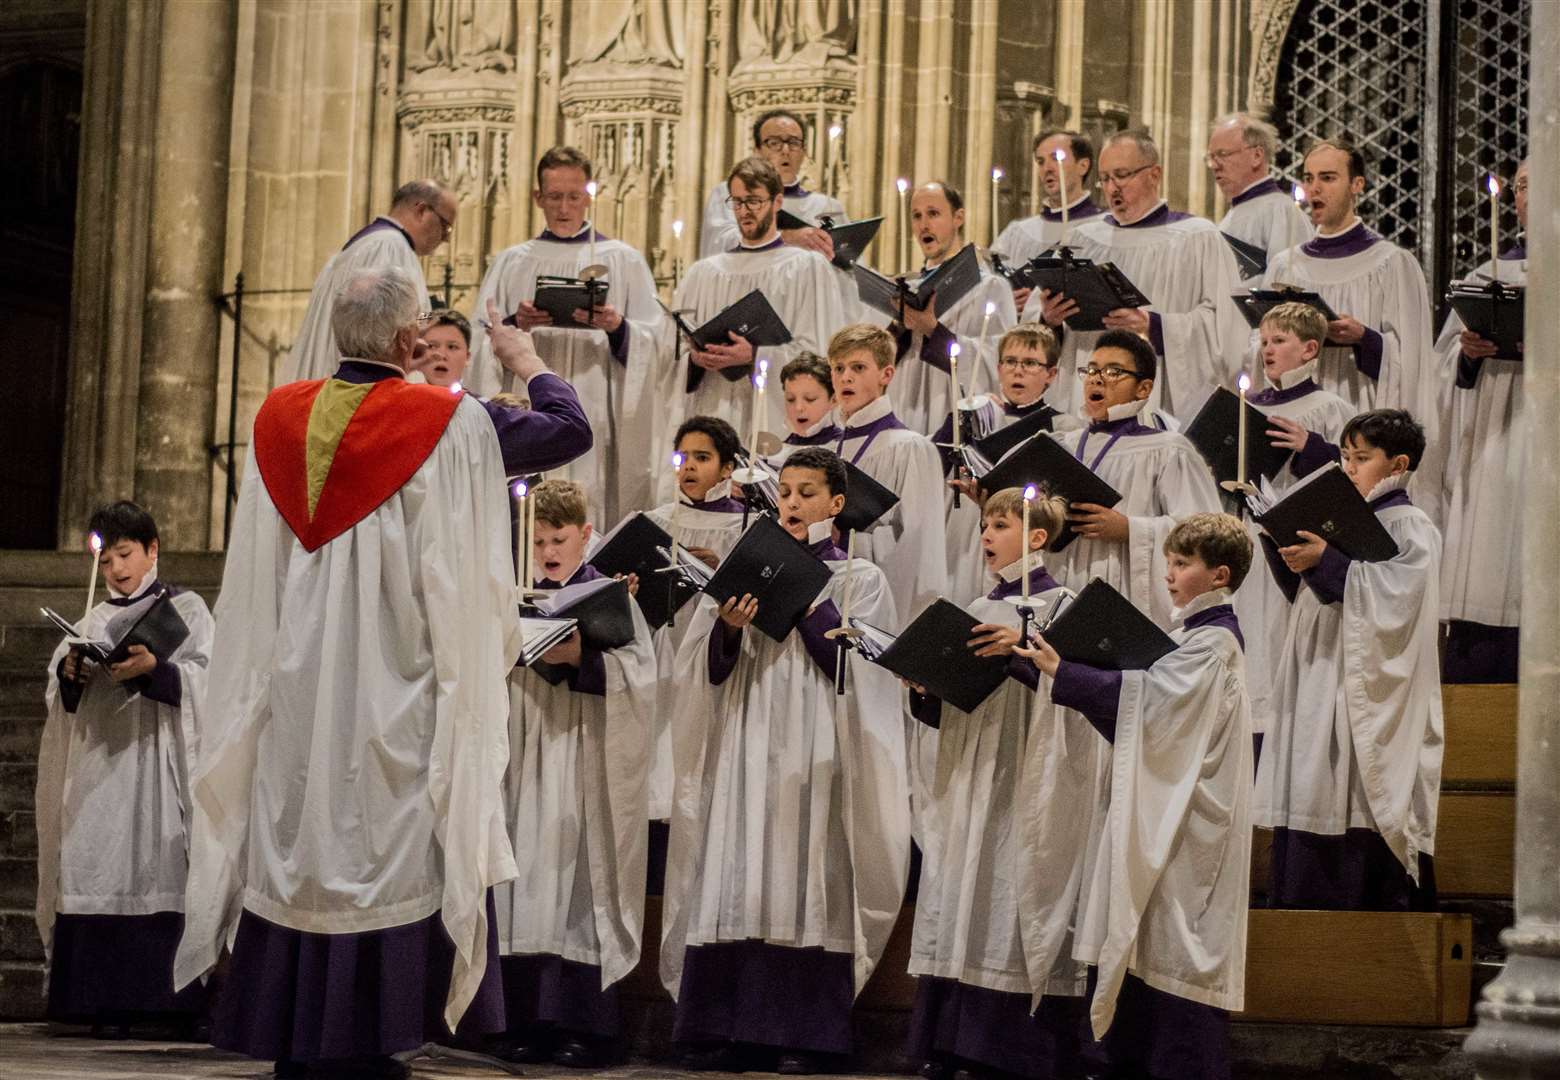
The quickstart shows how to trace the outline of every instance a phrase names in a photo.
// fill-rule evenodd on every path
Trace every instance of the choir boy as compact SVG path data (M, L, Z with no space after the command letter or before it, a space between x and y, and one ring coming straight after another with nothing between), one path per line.
M801 351L823 352L831 335L847 322L843 295L832 263L815 251L784 243L775 223L784 200L781 177L765 159L756 156L737 163L728 177L729 198L741 235L734 247L702 258L689 269L677 291L673 307L683 312L689 325L696 328L754 290L760 290L792 336L790 344L759 348L742 339L692 351L682 339L676 342L670 362L664 363L658 398L662 411L674 414L676 422L686 415L716 415L744 431L748 430L755 390L748 373L759 358L767 360L772 376ZM783 411L780 393L766 393L760 428L772 432L782 431ZM731 382L722 373L728 369L741 370L745 376Z
M1251 566L1252 546L1242 522L1226 514L1196 514L1178 523L1165 539L1166 585L1176 614L1172 634L1177 647L1146 670L1114 671L1062 660L1042 639L1031 653L1039 669L1052 678L1051 701L1084 714L1109 744L1110 773L1107 815L1083 884L1073 955L1090 966L1090 1024L1095 1042L1084 1050L1093 1074L1171 1079L1229 1080L1229 1012L1243 1007L1250 855L1252 750L1242 633L1229 599ZM1038 812L1054 836L1070 836L1075 807L1054 803ZM1049 956L1035 957L1043 971Z
M1383 562L1354 561L1313 533L1301 532L1302 543L1276 550L1286 567L1304 582L1294 600L1284 653L1275 672L1278 717L1263 743L1254 804L1256 824L1274 830L1269 904L1278 907L1378 910L1434 910L1433 853L1443 745L1442 706L1437 657L1441 535L1404 490L1425 450L1424 431L1406 411L1391 409L1363 413L1350 419L1342 434L1343 468L1397 545L1397 555Z
M846 474L840 459L822 447L800 447L785 462L779 474L779 523L831 567L834 576L803 621L779 643L749 626L759 606L753 596L702 602L677 662L683 703L673 720L677 783L663 912L662 979L677 1002L673 1037L685 1051L685 1066L696 1069L775 1068L788 1075L835 1067L851 1051L851 1006L879 959L902 902L909 847L902 693L889 673L848 651L843 695L835 691L839 648L825 633L840 625L844 612L883 628L897 626L896 608L882 572L864 559L851 560L832 540L832 519L844 505Z
M1316 362L1327 333L1326 319L1315 307L1291 301L1274 307L1262 320L1259 331L1263 369L1268 386L1246 399L1267 416L1267 435L1272 444L1292 451L1284 467L1269 482L1279 495L1318 468L1338 461L1338 439L1355 410L1335 394L1316 385ZM1254 670L1268 672L1278 667L1291 608L1265 563L1252 571L1234 601L1247 635L1246 653ZM1273 680L1263 679L1250 687L1254 732L1265 733L1274 721Z
M510 677L509 755L505 783L506 818L519 876L495 890L507 1024L500 1054L508 1060L531 1062L549 1059L573 1067L597 1067L610 1057L622 1030L616 984L635 967L640 954L647 854L646 814L657 659L638 605L629 602L636 634L626 646L604 650L583 642L578 631L541 656L543 666L516 667ZM543 592L595 581L603 575L582 560L592 534L583 487L575 482L548 479L534 488L533 586Z
M782 454L795 447L807 445L831 445L837 442L840 430L834 420L835 401L831 373L828 360L813 353L802 353L784 366L780 377L785 407L788 432L784 438Z
M1312 227L1288 190L1281 188L1271 174L1278 147L1278 132L1271 124L1247 113L1233 113L1217 119L1208 140L1205 160L1219 189L1231 205L1219 224L1221 233L1262 249L1268 257L1311 238ZM1259 286L1261 274L1241 281L1247 287Z
M1198 451L1183 435L1143 425L1139 419L1149 400L1158 370L1158 357L1148 341L1127 331L1109 331L1099 336L1086 366L1077 370L1083 386L1085 428L1056 435L1061 444L1124 497L1113 509L1085 503L1071 505L1069 517L1077 534L1058 561L1063 581L1083 583L1099 576L1162 625L1169 625L1171 613L1164 591L1156 586L1165 573L1163 542L1178 518L1219 507L1219 496L1209 469Z
M1006 681L970 714L912 686L912 708L919 721L938 730L936 773L931 795L941 829L924 840L909 967L918 980L909 1044L927 1080L950 1080L958 1068L1028 1077L1067 1076L1076 1064L1078 1011L1063 999L1043 1002L1040 1020L1031 1015L1031 986L1022 931L1023 887L1013 868L1025 863L1021 777L1031 733L1057 723L1046 686L1029 660L1012 656ZM1067 594L1041 562L1048 542L1061 531L1066 507L1060 497L1041 498L1032 504L1026 536L1022 491L1012 487L993 494L986 503L977 547L993 589L965 607L979 621L968 644L974 656L1009 655L1018 640L1026 545L1031 601L1041 618ZM1080 779L1073 791L1092 796L1099 741L1091 732L1078 740L1064 767Z
M1039 214L1009 222L992 247L1009 267L1016 267L1060 244L1064 235L1062 202L1065 193L1067 228L1069 239L1072 226L1105 213L1091 196L1095 153L1092 141L1085 135L1073 131L1052 129L1041 133L1034 139L1033 152L1039 175L1043 206ZM1014 289L1015 310L1023 313L1032 290Z
M847 220L845 210L838 200L821 192L810 192L801 185L800 172L807 159L805 134L802 118L788 109L775 109L764 113L755 120L752 130L754 152L772 166L780 176L787 212L814 226L826 215L837 225ZM705 204L699 251L701 259L728 251L741 244L741 230L728 200L732 193L727 182L713 187ZM780 230L783 243L816 251L828 259L833 258L833 247L827 233L817 227Z
M961 399L967 393L985 392L996 386L996 341L1018 320L1006 281L982 268L980 283L950 306L934 298L923 312L905 307L890 329L896 338L899 379L895 403L902 421L913 430L929 434L948 416L957 399L952 393L949 365L950 347L957 342L961 350L957 363ZM964 249L964 199L958 190L938 181L919 186L911 197L911 228L924 260L923 275L931 272ZM984 314L988 304L994 309L989 318Z
M48 712L39 753L35 808L39 847L36 917L48 962L46 1016L56 1022L91 1022L95 1031L150 1019L192 1028L206 1001L202 986L174 992L173 960L183 926L188 840L188 790L201 738L207 660L211 651L213 620L202 598L159 580L159 535L153 516L132 502L120 501L98 509L87 527L101 542L98 563L107 595L77 626L83 638L115 640L165 594L190 631L188 637L165 657L133 644L126 659L106 666L62 642L51 659L45 698Z
M533 198L546 223L538 236L498 252L485 274L477 303L480 313L491 299L500 312L532 335L538 355L577 390L595 424L596 446L561 470L563 477L579 481L600 499L603 518L608 521L648 503L652 496L652 473L643 466L647 449L665 440L664 413L654 391L661 354L667 346L669 327L659 306L654 278L642 254L622 241L605 236L588 217L594 204L586 188L594 176L594 163L574 147L560 146L545 151L537 165ZM550 313L534 305L539 277L576 278L590 264L605 267L607 288L603 301L594 310L576 309L572 317L593 329L557 328ZM481 396L514 389L479 325L467 386Z
M1140 131L1124 131L1108 138L1100 154L1101 181L1109 213L1078 225L1071 245L1081 256L1114 263L1151 302L1145 307L1116 309L1105 317L1105 329L1122 329L1148 338L1162 363L1154 398L1155 407L1189 418L1216 386L1231 384L1245 352L1250 332L1231 298L1239 283L1235 258L1216 226L1205 219L1169 209L1161 192L1163 175L1159 149L1150 136ZM1100 332L1068 331L1064 340L1063 370L1057 403L1074 407L1081 398L1082 388L1068 369L1092 351ZM1025 318L1040 318L1056 327L1073 306L1068 297L1041 292L1031 296Z
M1523 573L1521 569L1521 499L1510 496L1525 485L1520 358L1497 357L1495 344L1464 328L1456 313L1450 314L1438 348L1444 370L1455 372L1447 434L1445 547L1441 584L1442 619L1449 622L1443 674L1446 682L1516 682ZM1520 240L1498 258L1496 271L1501 281L1525 285L1527 270L1526 242ZM1519 224L1526 230L1528 210L1528 161L1521 162L1512 185Z

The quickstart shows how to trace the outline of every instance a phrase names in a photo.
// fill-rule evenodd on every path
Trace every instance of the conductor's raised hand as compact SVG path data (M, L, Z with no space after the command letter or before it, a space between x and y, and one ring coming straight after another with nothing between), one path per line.
M758 600L750 594L743 594L741 598L731 597L720 606L719 618L727 626L734 630L739 630L751 623L756 616L758 608Z
M1055 676L1061 661L1059 654L1040 636L1035 636L1033 647L1018 646L1014 648L1015 653L1032 661L1039 670L1050 678Z
M503 323L493 300L489 298L486 305L487 331L490 347L503 368L521 380L528 380L535 375L547 370L546 366L537 355L530 334L525 331Z
M976 657L1011 656L1020 638L1020 629L997 624L982 623L973 627L968 644Z
M1067 518L1078 535L1088 538L1117 542L1126 542L1129 537L1129 525L1127 517L1114 510L1098 504L1081 502L1070 505Z

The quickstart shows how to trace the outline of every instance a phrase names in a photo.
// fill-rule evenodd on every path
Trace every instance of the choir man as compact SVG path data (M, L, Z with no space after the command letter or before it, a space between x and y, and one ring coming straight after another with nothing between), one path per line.
M1218 228L1226 235L1262 249L1268 258L1312 237L1311 225L1294 201L1292 193L1281 188L1271 175L1278 146L1278 130L1267 122L1245 113L1232 113L1217 120L1209 137L1205 160L1220 191L1231 203ZM1242 284L1250 288L1260 283L1261 274L1242 279Z
M1053 129L1041 133L1034 139L1033 152L1039 175L1043 206L1040 214L1012 221L1003 229L992 248L1009 267L1015 267L1057 246L1076 224L1102 215L1104 211L1094 200L1091 192L1095 153L1092 141L1085 135L1074 131ZM1016 311L1023 312L1028 301L1030 289L1014 289ZM1066 202L1064 227L1063 198Z
M800 183L800 172L807 159L804 124L797 114L784 108L764 112L755 120L752 131L754 152L770 164L780 176L787 212L814 226L825 216L838 224L848 219L838 200L824 193L807 191ZM742 242L742 231L729 202L732 192L724 181L712 188L705 205L699 253L704 258L730 251ZM780 230L783 243L812 250L832 259L833 247L827 233L816 227Z

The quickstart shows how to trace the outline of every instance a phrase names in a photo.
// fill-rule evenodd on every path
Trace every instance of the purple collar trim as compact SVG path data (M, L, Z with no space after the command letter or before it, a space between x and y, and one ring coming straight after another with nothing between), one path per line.
M893 412L863 425L857 427L841 429L835 453L843 457L844 443L849 439L863 439L862 444L850 460L852 464L857 464L877 435L884 431L906 428Z
M588 227L582 229L572 237L562 237L544 228L537 239L554 243L567 244L583 244L589 242L592 231L594 231L597 243L606 242L609 238L598 230Z
M1370 502L1370 507L1373 512L1396 506L1411 506L1412 502L1406 490L1400 488L1378 497Z
M772 250L781 246L784 244L784 238L777 235L773 240L763 245L756 247L750 247L739 245L731 249L730 253L735 253L739 254L748 253L754 253Z
M156 596L162 589L160 581L154 579L150 586L145 589L138 595L134 597L109 597L105 600L110 605L118 607L126 607L140 602L150 597Z
M825 561L843 561L847 556L847 552L834 543L832 537L826 537L808 546L808 550L818 558Z
M337 370L331 377L336 380L354 384L365 384L405 377L400 373L377 363L364 363L348 359L341 362Z
M1316 258L1342 258L1352 256L1365 251L1381 239L1364 226L1363 222L1357 222L1355 226L1343 233L1332 237L1324 237L1318 236L1300 246L1305 255Z
M787 445L798 446L815 446L839 441L841 434L841 429L836 425L831 424L811 435L799 435L793 432L787 435L784 441Z
M1057 588L1058 584L1052 577L1044 566L1036 566L1029 571L1029 584L1031 596L1048 590ZM986 597L992 600L1001 600L1022 594L1022 580L1015 579L1011 581L1000 580Z
M728 496L717 499L699 502L690 502L685 504L689 509L712 513L732 513L739 514L744 512L746 506L741 500Z
M409 233L398 223L391 219L385 218L377 218L354 234L343 246L343 251L359 240L373 233L389 230L394 230L400 233L410 247L415 250L415 245Z
M534 580L533 588L547 590L556 590L568 585L584 583L599 579L604 576L596 567L588 563L582 563L570 577L565 582L559 582L544 578Z
M1103 214L1104 210L1089 199L1085 199L1067 209L1069 221L1094 217ZM1062 222L1062 213L1060 209L1053 210L1047 207L1043 207L1040 214L1041 218L1047 222Z
M1113 215L1106 215L1106 222L1118 228L1147 228L1165 225L1187 219L1192 215L1186 213L1172 210L1166 204L1161 204L1158 208L1144 217L1130 224L1124 225L1115 219Z
M799 184L794 184L789 186L783 187L783 196L787 198L806 198L810 193Z
M1001 404L1005 416L1020 418L1037 413L1055 415L1059 415L1058 411L1051 408L1041 397L1028 405L1020 406L1004 399Z
M1308 378L1286 389L1270 387L1249 396L1247 400L1252 404L1258 406L1283 404L1300 398L1318 390L1317 385L1313 379Z
M1231 198L1231 205L1236 206L1263 196L1275 194L1282 194L1276 182L1270 178L1257 183L1245 191Z
M1088 434L1103 433L1123 435L1154 434L1158 432L1157 428L1146 426L1139 422L1138 416L1130 416L1115 420L1108 420L1091 422L1088 429Z
M1244 639L1239 627L1237 616L1232 606L1228 604L1211 606L1190 616L1183 622L1183 627L1189 630L1207 626L1220 626L1232 632L1240 646L1244 651Z

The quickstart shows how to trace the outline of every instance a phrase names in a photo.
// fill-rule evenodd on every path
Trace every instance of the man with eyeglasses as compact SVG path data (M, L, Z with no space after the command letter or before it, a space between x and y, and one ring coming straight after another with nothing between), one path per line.
M760 290L791 334L791 343L761 349L773 381L787 362L803 351L823 355L834 332L849 322L838 271L817 251L784 243L776 227L777 214L785 201L780 174L766 159L754 155L736 164L724 183L741 235L732 250L700 259L690 267L678 289L673 305L691 327L699 326L752 291ZM679 339L670 347L675 360L665 365L660 398L670 432L687 416L708 415L722 418L741 432L749 431L753 392L750 372L761 351L740 336L728 343L693 352ZM770 432L785 432L784 395L774 385L765 396L760 428ZM672 473L660 469L659 498L672 499ZM723 374L734 369L743 373L734 381Z
M340 288L352 275L362 270L398 268L410 276L418 291L420 309L430 308L429 295L419 259L430 255L449 238L459 209L454 194L432 178L409 181L394 191L390 211L358 231L325 264L314 282L305 314L296 334L280 381L323 378L335 370L339 357L331 327L331 311Z
M1043 132L1034 140L1033 151L1039 174L1043 206L1040 214L1009 222L992 246L1007 266L1015 267L1055 247L1063 237L1062 195L1066 195L1068 231L1074 226L1105 212L1093 199L1091 192L1095 153L1092 141L1086 136L1073 130L1052 130ZM1016 310L1023 312L1031 291L1026 288L1013 291Z
M781 178L786 212L814 225L825 215L838 225L848 220L843 205L836 199L820 192L810 192L800 185L800 171L807 159L804 127L800 117L784 108L765 112L755 121L752 130L755 153L769 163ZM724 182L712 189L706 202L700 239L700 257L704 258L731 250L741 242L741 230L728 201L731 193ZM782 229L780 235L785 243L818 252L827 259L833 259L833 246L827 234L818 228Z
M650 504L653 480L643 461L648 448L661 445L655 387L666 323L651 270L642 254L621 240L604 236L588 218L591 202L586 185L593 179L593 161L575 147L557 146L543 154L537 165L533 202L542 212L545 225L538 236L498 253L484 276L475 311L480 316L489 302L532 337L538 355L576 391L596 427L596 446L555 475L582 483L595 501L594 511L608 521ZM606 300L593 311L576 310L575 321L588 322L594 329L557 328L547 312L533 305L539 276L576 278L592 259L606 269ZM487 333L480 323L474 328L467 388L483 396L515 388L489 347Z
M1151 307L1117 309L1105 317L1105 328L1124 330L1147 338L1162 361L1151 407L1189 418L1216 386L1232 384L1243 358L1250 331L1231 298L1240 283L1234 256L1216 226L1202 218L1169 209L1161 193L1163 177L1158 148L1146 131L1125 131L1106 140L1100 155L1101 181L1109 213L1086 222L1076 229L1078 254L1115 264L1152 302ZM1058 401L1082 402L1082 386L1070 373L1092 350L1100 332L1066 332ZM1024 318L1041 319L1056 328L1064 323L1071 300L1042 291L1031 297Z
M1522 358L1502 357L1493 343L1465 328L1454 311L1448 318L1437 346L1442 371L1454 377L1445 443L1447 502L1441 580L1442 618L1450 622L1441 678L1446 682L1517 682L1518 646L1523 578L1521 567L1522 498L1511 497L1513 478L1521 476ZM1525 286L1527 270L1528 184L1529 160L1519 163L1511 189L1523 237L1499 255L1495 271L1502 282Z
M1281 188L1270 175L1279 142L1276 127L1247 113L1236 112L1217 119L1208 140L1206 162L1220 191L1230 200L1230 207L1218 226L1228 236L1263 249L1268 257L1311 238L1312 230L1309 220L1295 203L1291 192ZM1242 282L1247 288L1259 284L1260 274Z

